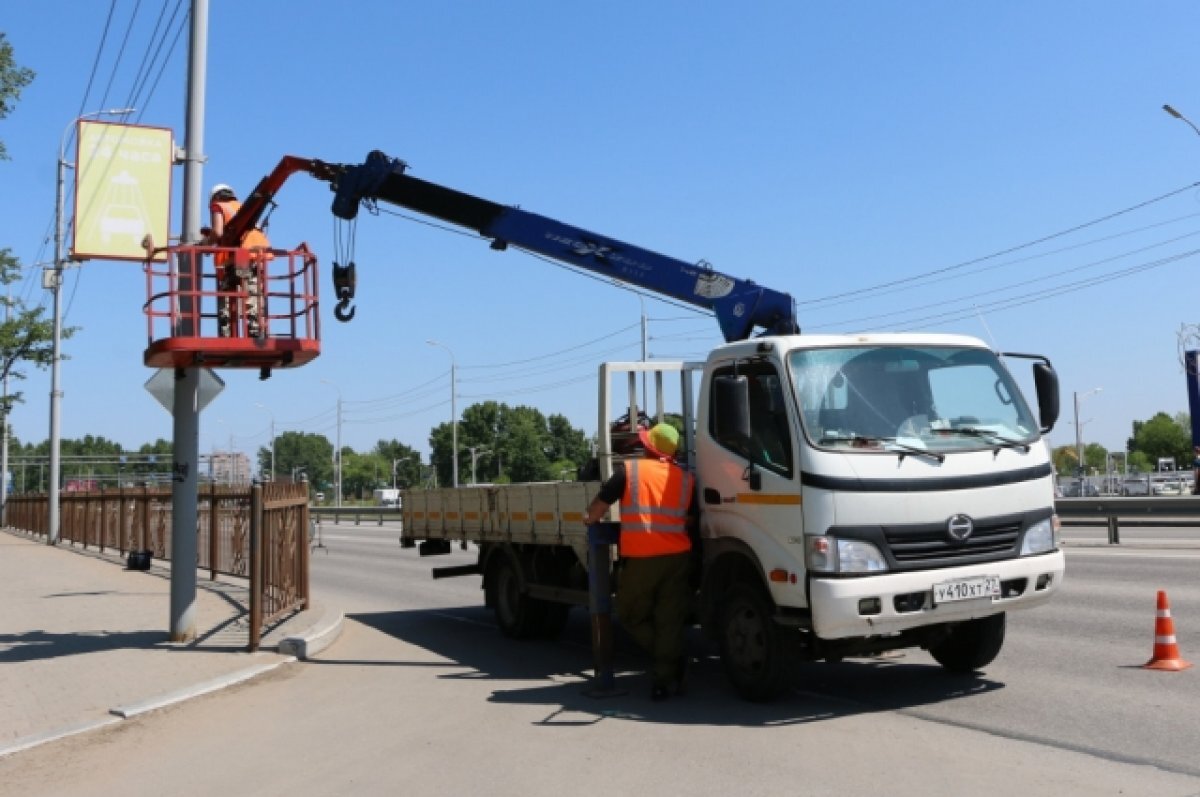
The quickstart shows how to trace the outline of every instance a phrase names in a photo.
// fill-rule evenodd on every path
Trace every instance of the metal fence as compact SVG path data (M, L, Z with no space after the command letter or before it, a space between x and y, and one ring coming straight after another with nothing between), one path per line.
M1186 496L1147 497L1058 498L1055 503L1056 512L1064 525L1106 525L1108 529L1108 541L1112 544L1120 544L1120 527L1185 527L1200 526L1200 497Z
M306 484L270 483L246 487L207 485L199 490L197 521L197 568L208 570L211 581L221 574L250 579L250 650L258 649L263 628L289 612L310 607L308 544L308 500ZM170 487L143 487L60 493L60 541L125 555L146 551L154 558L171 561L172 492ZM49 507L46 494L11 495L6 506L7 526L33 534L47 536Z

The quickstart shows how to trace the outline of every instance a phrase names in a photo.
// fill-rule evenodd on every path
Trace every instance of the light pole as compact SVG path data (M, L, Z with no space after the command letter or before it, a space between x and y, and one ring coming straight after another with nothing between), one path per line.
M442 343L432 340L426 340L427 344L441 348L447 351L451 359L451 402L452 424L452 486L458 488L458 480L457 412L456 403L456 361L452 350Z
M468 449L471 455L471 482L473 486L477 483L476 474L477 457L481 454L491 453L489 448L477 446L470 446Z
M1182 121L1189 125L1199 136L1200 134L1200 128L1198 128L1196 124L1168 104L1164 104L1162 109L1173 117Z
M336 485L335 498L335 506L340 508L342 504L342 448L341 444L342 412L343 403L340 388L332 382L326 379L319 380L333 387L338 394L337 411L336 444L335 456L334 460Z
M270 433L271 441L270 445L271 451L271 481L275 481L275 419L272 411L263 404L259 402L255 402L255 406L267 412L271 419L271 424Z
M1084 457L1084 448L1082 439L1081 424L1079 418L1079 408L1082 401L1091 395L1101 392L1102 388L1097 387L1083 393L1073 392L1074 406L1074 419L1076 438L1076 442L1077 464L1079 469L1081 497L1083 492L1083 476L1085 472Z
M108 115L122 115L134 112L133 108L99 110L77 116L66 128L60 140L57 164L57 179L55 225L55 250L53 271L48 275L53 296L53 316L49 437L50 477L48 488L48 526L47 541L51 546L58 543L60 524L60 505L59 486L61 465L60 460L60 407L62 395L59 376L60 370L62 323L61 294L62 276L66 264L65 253L65 223L64 219L65 175L66 169L75 167L66 161L65 151L67 138L72 128L85 119Z

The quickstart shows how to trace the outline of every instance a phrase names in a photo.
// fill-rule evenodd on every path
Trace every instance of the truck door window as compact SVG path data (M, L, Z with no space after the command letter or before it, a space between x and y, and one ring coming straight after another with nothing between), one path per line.
M793 473L793 450L786 409L783 384L775 368L770 363L744 363L739 366L716 370L713 377L730 376L736 373L747 378L751 429L749 451L741 452L756 465L789 478ZM709 412L710 418L715 417L716 412Z

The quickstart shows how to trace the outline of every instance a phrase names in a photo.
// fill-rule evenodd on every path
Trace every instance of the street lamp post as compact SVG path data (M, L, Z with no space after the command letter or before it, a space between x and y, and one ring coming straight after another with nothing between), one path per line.
M49 286L53 295L53 315L49 438L50 474L48 489L48 521L47 542L51 545L57 544L60 530L60 505L59 486L61 465L60 458L60 409L62 394L59 377L60 371L62 323L61 293L62 275L66 264L64 207L65 203L65 171L74 166L66 161L65 151L67 138L72 128L85 119L108 115L123 115L133 112L134 108L122 108L97 111L78 116L67 126L60 140L57 164L57 187L56 194L54 263Z
M331 386L338 392L337 413L336 442L335 459L334 457L336 485L335 504L339 509L342 504L342 449L341 440L343 400L341 392L337 385L326 379L320 381Z
M451 402L452 424L452 486L458 488L458 461L457 428L458 424L456 398L456 362L453 352L448 346L433 340L426 340L427 344L441 348L447 351L451 359Z
M270 470L272 483L275 479L275 419L272 411L263 404L259 402L255 402L255 406L267 412L271 419L270 435L271 465Z
M1078 392L1073 392L1074 406L1074 421L1076 437L1076 443L1077 463L1079 470L1081 496L1083 489L1083 476L1085 471L1084 460L1084 449L1082 437L1081 424L1079 417L1079 408L1082 401L1091 395L1101 392L1102 388L1097 387L1081 394Z
M392 463L393 489L398 489L398 467L400 463L411 461L415 458L411 456L399 458L393 458Z
M1182 121L1189 125L1199 136L1200 134L1200 128L1188 118L1168 104L1163 104L1163 110L1173 117Z
M477 446L470 446L468 449L471 455L471 482L473 486L477 483L476 472L477 459L480 454L491 453L489 448Z

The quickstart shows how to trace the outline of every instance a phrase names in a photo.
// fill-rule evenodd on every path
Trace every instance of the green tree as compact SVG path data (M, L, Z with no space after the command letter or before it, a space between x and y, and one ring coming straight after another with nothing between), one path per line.
M397 487L405 487L420 484L423 470L421 456L415 449L396 440L378 440L372 452L383 459L387 464L386 486L390 486L394 483Z
M1190 428L1190 422L1186 413L1173 418L1164 412L1159 412L1147 421L1133 421L1133 435L1128 442L1128 449L1131 453L1131 464L1134 456L1139 454L1145 459L1138 458L1146 470L1153 470L1158 458L1171 457L1186 468L1192 460L1192 448Z
M21 265L8 248L0 248L0 284L6 288L0 302L4 309L0 325L0 378L7 377L10 381L24 379L26 375L22 363L31 363L38 367L47 367L53 360L53 322L44 318L44 309L39 307L28 308L23 301L13 298L7 287L21 278ZM0 32L0 119L7 118L22 90L32 81L34 74L31 70L16 65L11 45L4 34ZM12 391L0 401L0 430L7 429L7 420L13 406L22 400L21 391ZM9 159L4 144L0 139L0 161ZM74 329L65 328L60 331L64 338L69 337Z
M19 97L22 89L28 85L34 78L35 74L32 70L17 65L14 59L12 45L7 41L6 34L0 31L0 120L6 118L12 110L16 101ZM7 160L8 156L4 143L0 139L0 160Z
M314 489L324 490L333 484L333 445L323 435L288 431L276 437L275 445L276 472L279 479L292 479L293 473L298 481L305 476ZM269 471L270 448L259 449L258 459L261 470L264 460Z
M590 455L591 446L583 432L572 427L564 416L554 414L548 418L535 408L525 406L511 407L506 404L489 401L472 405L464 410L458 426L459 464L459 484L467 484L471 478L471 447L476 448L476 468L478 481L497 482L517 482L557 480L565 473L573 475ZM444 422L430 431L431 460L440 485L452 484L452 424Z

